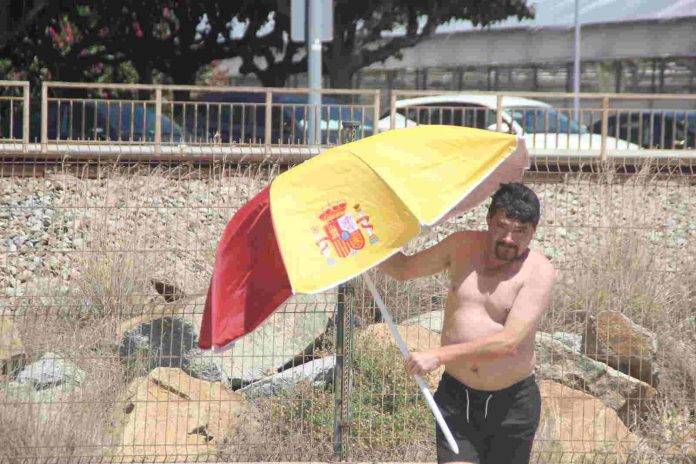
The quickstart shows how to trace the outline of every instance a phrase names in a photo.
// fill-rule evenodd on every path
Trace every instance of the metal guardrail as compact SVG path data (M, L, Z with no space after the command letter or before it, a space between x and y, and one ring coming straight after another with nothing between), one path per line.
M589 155L603 160L610 156L632 157L649 155L659 157L692 158L696 156L696 95L632 94L579 94L581 105L576 116L571 105L573 94L566 93L400 91L392 91L389 112L382 115L380 130L422 124L454 124L524 134L531 154L538 156L573 154Z
M308 158L323 148L371 135L378 131L420 124L451 124L524 134L531 155L538 160L549 158L591 161L612 158L638 160L646 158L696 160L696 95L632 94L579 94L581 105L578 115L573 114L571 93L392 91L389 110L380 114L380 90L324 89L321 108L312 108L308 101L308 89L282 88L44 82L41 91L40 117L30 118L29 82L0 81L0 155L9 156L29 155L53 158L59 156L148 159L152 157L191 159L243 158L247 160L288 157L296 161ZM306 122L314 111L320 112L320 145L310 147Z
M319 112L321 145L334 145L353 138L374 134L374 122L379 114L379 91L326 89L322 91L323 101L318 109L308 103L308 89L240 87L215 87L168 85L98 84L46 82L42 86L42 105L41 144L45 147L48 143L65 141L72 142L135 144L153 143L157 146L172 144L259 146L295 146L308 144L308 126L306 122L314 112Z
M29 117L30 113L29 102L29 82L25 81L0 81L0 140L21 141L25 147L29 140Z

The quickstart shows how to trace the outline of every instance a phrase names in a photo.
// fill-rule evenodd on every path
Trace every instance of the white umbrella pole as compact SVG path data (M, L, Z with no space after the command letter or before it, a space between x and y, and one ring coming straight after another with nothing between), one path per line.
M380 310L383 319L387 324L404 358L407 360L410 354L404 340L399 333L391 315L381 297L374 283L366 272L363 276L372 295ZM451 449L455 454L459 453L458 447L429 389L422 377L415 375L415 379L429 407L435 416L436 420L444 434Z

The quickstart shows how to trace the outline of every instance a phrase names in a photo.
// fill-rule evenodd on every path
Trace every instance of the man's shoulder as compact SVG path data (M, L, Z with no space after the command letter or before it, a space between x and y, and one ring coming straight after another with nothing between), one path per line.
M553 264L544 254L537 250L531 249L526 259L524 265L528 272L526 273L529 279L555 280L557 272Z
M486 234L484 231L472 230L460 230L452 233L446 238L451 244L451 250L454 251L476 248L484 243Z

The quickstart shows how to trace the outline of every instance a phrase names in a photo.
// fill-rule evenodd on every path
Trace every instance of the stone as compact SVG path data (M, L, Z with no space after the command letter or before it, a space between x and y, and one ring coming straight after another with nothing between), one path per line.
M59 355L50 352L44 354L41 359L28 365L17 375L16 380L19 383L29 383L37 390L51 388L59 385L66 384L78 385L85 379L85 373L72 363L61 358Z
M143 375L156 367L186 367L188 362L187 356L197 343L197 333L192 323L178 316L167 316L159 318L140 322L132 328L125 330L119 349L119 355L121 360L129 369L132 375Z
M191 375L198 376L201 369L209 373L219 371L230 387L237 389L277 372L300 354L309 351L323 336L336 307L337 299L337 292L335 288L318 294L295 294L263 323L252 332L239 339L230 346L218 351L192 352L186 369L190 371ZM189 313L199 334L203 307L203 299Z
M537 332L535 342L537 358L537 372L541 378L556 381L570 388L578 389L589 393L598 398L606 405L614 410L628 423L634 423L636 414L641 417L657 393L655 389L649 385L612 368L605 364L589 358L578 352L544 332Z
M117 413L117 420L122 424L122 431L119 435L118 444L109 454L120 461L185 462L190 460L213 459L220 445L229 440L243 427L247 433L258 427L258 421L251 406L242 396L229 390L221 383L212 383L190 377L178 368L157 367L146 376L133 380L129 386L125 406L122 413Z
M151 284L153 285L157 293L161 295L165 300L167 302L174 302L181 299L185 297L185 295L183 291L173 283L155 279L150 279Z
M581 353L582 349L582 335L573 333L565 332L555 332L551 334L552 338L559 341L567 346L577 353Z
M26 354L18 331L12 320L12 317L8 315L0 315L0 375L9 376L13 376L23 367L26 362Z
M444 310L437 310L424 313L405 320L401 325L419 325L427 329L436 333L442 333L442 327L444 314Z
M540 424L535 437L533 453L538 456L539 462L567 463L584 462L609 462L616 464L628 462L627 453L631 452L638 444L638 438L631 433L613 409L608 407L600 400L582 391L548 380L540 380L539 385L542 398L542 408Z
M328 356L316 359L265 378L244 387L237 391L244 394L247 398L252 399L277 395L283 392L290 390L298 384L304 381L309 382L316 388L322 388L332 381L336 360L335 356Z
M657 385L655 358L657 351L657 337L648 330L632 321L626 316L617 311L606 310L589 317L584 344L584 354L593 359L603 362L620 371L653 386Z

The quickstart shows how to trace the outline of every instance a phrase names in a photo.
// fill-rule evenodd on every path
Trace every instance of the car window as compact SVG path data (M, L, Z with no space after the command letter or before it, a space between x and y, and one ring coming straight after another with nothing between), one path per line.
M541 107L518 108L505 109L524 130L527 133L587 133L588 131L586 127L580 125L575 121L571 120L565 115L551 108Z
M495 123L495 111L484 106L471 103L450 103L445 102L431 104L407 107L405 116L418 124L438 124L482 128L486 128ZM397 110L400 114L404 115L404 108Z

